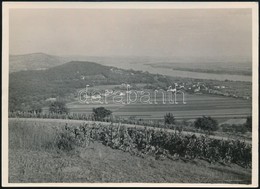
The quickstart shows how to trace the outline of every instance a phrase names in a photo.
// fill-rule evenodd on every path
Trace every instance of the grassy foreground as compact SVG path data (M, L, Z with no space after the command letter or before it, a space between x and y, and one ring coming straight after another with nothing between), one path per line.
M14 183L66 182L112 182L116 183L121 182L166 183L242 183L249 184L251 181L251 168L244 168L234 164L227 165L223 165L219 163L209 163L203 160L198 159L188 160L183 159L169 160L171 159L158 160L152 155L145 156L145 158L133 156L129 153L107 147L97 142L91 142L84 148L77 146L61 145L61 134L63 123L51 123L29 122L17 120L9 120L9 182Z

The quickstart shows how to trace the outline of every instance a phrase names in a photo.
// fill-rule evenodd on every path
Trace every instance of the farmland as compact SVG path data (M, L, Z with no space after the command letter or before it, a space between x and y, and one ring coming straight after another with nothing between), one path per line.
M42 122L37 121L15 120L9 120L9 181L18 183L53 182L112 182L116 183L125 182L174 183L232 183L249 184L251 179L251 168L238 165L243 162L239 155L234 156L236 145L243 145L240 148L242 154L246 152L248 147L241 143L234 143L232 149L229 142L221 144L233 150L232 153L224 157L225 161L220 164L218 154L206 155L214 151L209 151L204 155L206 159L211 159L211 163L200 158L190 159L186 157L182 158L182 152L178 150L178 146L172 145L180 156L173 156L173 159L163 158L164 153L144 154L143 147L139 149L144 143L142 133L147 132L155 136L148 144L152 144L154 139L160 147L163 138L157 138L161 132L150 132L153 130L139 130L131 129L127 131L122 127L110 127L98 126L92 127L91 135L87 135L89 126L80 128L88 129L85 136L92 136L93 141L88 144L85 148L80 145L75 145L74 140L65 140L72 139L64 130L64 123L58 120L50 122L46 121ZM123 138L125 132L130 133L132 140L135 135L140 135L135 143L130 144L132 151L125 151L129 140L125 141L110 140L109 138L120 133ZM78 123L71 121L68 126L68 131L73 130L77 128ZM213 140L205 139L211 145L219 145ZM225 150L221 146L213 148L216 150ZM188 150L184 153L189 153L188 146L179 149ZM116 148L122 141L123 147ZM131 147L132 144L137 144L137 147ZM192 142L194 138L186 138ZM231 163L227 158L231 156ZM182 135L177 135L180 140ZM201 138L196 138L202 142ZM232 161L237 162L237 164L232 163ZM141 153L141 156L137 155Z
M160 97L159 93L156 100L157 104L154 103L154 98L151 99L152 104L146 104L139 102L127 104L118 103L116 104L108 100L108 104L98 104L100 103L87 104L81 103L77 101L68 104L69 112L84 113L91 113L93 107L103 106L112 111L114 115L123 116L123 117L136 116L136 118L149 119L162 119L164 114L168 112L172 112L177 119L185 119L187 120L196 118L205 115L215 117L215 118L225 120L235 118L242 118L251 115L252 108L251 101L211 95L197 94L185 94L185 98L186 104L183 104L181 96L177 96L178 104L171 104L167 102L163 105L162 98L162 94Z

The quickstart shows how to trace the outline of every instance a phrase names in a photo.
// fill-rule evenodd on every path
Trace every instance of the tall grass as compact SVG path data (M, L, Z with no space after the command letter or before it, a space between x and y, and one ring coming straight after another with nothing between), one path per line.
M59 124L55 125L48 125L48 123L43 123L31 122L29 123L25 121L15 121L15 120L9 123L9 149L23 149L44 151L48 150L53 151L53 150L58 151L70 151L75 149L76 143L73 134L65 131L64 127L60 127Z
M46 149L52 149L55 141L56 136L55 129L52 127L47 127L43 125L35 123L30 123L23 121L13 121L9 126L9 148L14 149L20 148L25 149L37 150Z

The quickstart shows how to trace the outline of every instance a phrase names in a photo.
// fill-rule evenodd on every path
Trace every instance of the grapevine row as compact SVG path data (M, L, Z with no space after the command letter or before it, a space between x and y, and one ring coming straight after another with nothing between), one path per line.
M163 159L167 158L172 159L184 159L189 160L196 159L203 159L212 163L217 162L228 164L234 163L244 167L251 167L252 146L242 141L236 140L223 140L213 139L206 136L185 135L180 132L169 133L163 129L159 130L149 129L145 127L143 128L138 128L134 127L130 128L125 126L112 124L108 126L94 123L92 124L86 123L79 126L70 126L66 125L63 132L67 132L68 136L73 137L78 145L85 146L94 141L98 141L109 147L127 152L133 155L137 155L143 157L147 155L153 155L157 159Z

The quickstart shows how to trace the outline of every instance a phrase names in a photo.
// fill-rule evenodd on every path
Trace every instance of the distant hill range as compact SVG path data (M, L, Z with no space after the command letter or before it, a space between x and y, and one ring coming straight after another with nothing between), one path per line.
M16 55L10 55L9 68L10 73L21 71L32 70L43 70L64 64L73 61L78 61L95 62L105 66L111 66L124 69L131 69L138 70L147 71L151 73L156 73L165 75L166 71L168 72L169 70L186 72L187 71L197 73L210 73L222 75L221 74L252 76L252 62L250 58L246 57L178 57L173 56L171 57L152 57L141 56L143 57L135 56L100 56L78 55L72 55L56 56L43 53L30 53L32 54ZM193 77L194 73L189 76Z
M43 70L52 67L60 65L70 61L72 59L56 56L50 55L42 53L31 53L33 54L15 55L10 55L9 58L9 72L15 72L25 70Z

